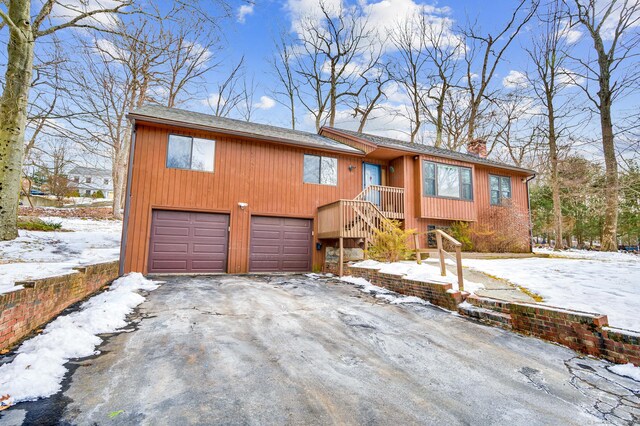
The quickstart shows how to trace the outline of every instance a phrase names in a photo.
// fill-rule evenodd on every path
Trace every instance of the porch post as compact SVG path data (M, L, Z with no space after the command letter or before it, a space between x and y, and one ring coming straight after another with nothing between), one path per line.
M343 241L343 237L339 237L339 264L338 273L341 278L343 275L343 262L344 256Z

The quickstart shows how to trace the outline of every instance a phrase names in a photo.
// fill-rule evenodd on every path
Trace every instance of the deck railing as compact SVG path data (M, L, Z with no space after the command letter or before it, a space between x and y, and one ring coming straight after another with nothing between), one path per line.
M337 200L339 201L319 207L318 212L318 238L362 238L370 241L375 234L375 230L381 230L385 229L388 220L382 212L372 203L368 201L358 200Z
M404 188L393 187L377 185L370 185L361 192L354 200L364 201L368 201L377 206L380 211L386 218L393 219L404 219Z

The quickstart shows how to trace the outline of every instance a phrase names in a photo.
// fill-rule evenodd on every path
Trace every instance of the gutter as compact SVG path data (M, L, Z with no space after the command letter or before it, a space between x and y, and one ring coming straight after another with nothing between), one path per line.
M359 156L363 156L366 154L357 148L349 147L353 150L341 149L339 147L325 146L321 146L310 143L299 142L288 139L271 136L266 135L240 131L183 121L161 118L133 113L129 113L126 117L132 120L138 120L152 123L207 131L253 139L269 141L291 145L305 147L318 150L334 152ZM332 139L333 142L340 143Z
M128 233L131 193L132 171L133 166L136 136L136 123L135 118L130 118L131 122L132 130L128 164L127 179L124 214L121 241L119 269L119 274L121 277L124 273L124 266Z
M529 221L529 231L530 241L529 239L530 252L533 252L533 229L531 209L530 195L529 186L529 182L533 180L537 176L536 173L532 173L534 174L532 175L525 180L526 187L527 193L527 202Z

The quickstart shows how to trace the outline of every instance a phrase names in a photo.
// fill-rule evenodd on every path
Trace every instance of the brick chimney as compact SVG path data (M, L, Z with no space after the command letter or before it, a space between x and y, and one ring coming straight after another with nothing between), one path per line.
M487 142L482 139L475 139L467 143L467 152L470 154L475 155L482 158L487 158L487 150L486 146Z

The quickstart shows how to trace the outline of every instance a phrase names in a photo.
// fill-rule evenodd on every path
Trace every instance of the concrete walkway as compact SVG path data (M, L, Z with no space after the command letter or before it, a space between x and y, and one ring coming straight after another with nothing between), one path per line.
M308 424L437 424L582 425L607 423L630 424L640 420L638 383L610 373L605 362L581 358L571 350L495 328L485 326L433 307L416 304L392 304L363 293L352 285L332 280L313 280L304 276L220 276L212 277L171 277L142 304L130 332L113 335L100 347L101 355L71 363L72 369L62 393L43 401L21 404L0 414L1 424L154 425L226 424L231 425Z

